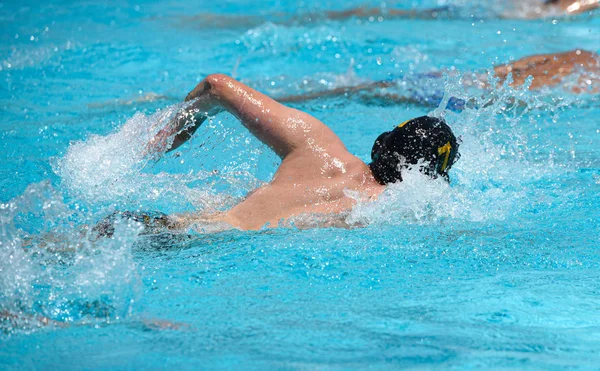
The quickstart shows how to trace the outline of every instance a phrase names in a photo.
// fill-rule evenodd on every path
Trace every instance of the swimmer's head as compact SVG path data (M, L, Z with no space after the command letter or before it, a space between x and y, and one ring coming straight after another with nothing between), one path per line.
M401 171L419 163L421 172L433 178L441 176L449 182L448 171L458 158L458 143L450 128L443 119L426 116L422 116L405 122L399 125L391 131L382 133L376 140L371 153L372 161L369 165L374 176L380 184L387 184L402 181Z

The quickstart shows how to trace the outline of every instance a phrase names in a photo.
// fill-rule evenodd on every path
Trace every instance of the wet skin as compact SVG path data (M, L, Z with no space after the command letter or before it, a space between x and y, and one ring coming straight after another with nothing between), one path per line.
M201 216L202 221L224 222L238 229L255 230L265 226L275 227L291 217L306 214L339 214L352 208L357 201L347 196L346 191L358 191L365 200L380 194L385 187L375 180L368 165L350 153L336 134L322 122L309 114L286 106L263 94L225 75L215 74L207 77L186 97L186 101L194 100L191 108L210 115L226 110L237 118L254 135L273 150L283 160L273 178L268 184L253 191L241 202L226 212L209 216ZM160 131L149 147L154 151L165 149L169 137L179 132L169 150L173 150L185 142L192 135L195 128L184 129L185 119ZM190 217L189 221L194 222L194 217Z

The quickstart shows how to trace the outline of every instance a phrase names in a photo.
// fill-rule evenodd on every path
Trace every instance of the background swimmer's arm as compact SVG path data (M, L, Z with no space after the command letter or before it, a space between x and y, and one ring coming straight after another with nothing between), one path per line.
M314 117L304 112L285 106L271 98L225 75L217 74L209 76L202 82L186 97L186 101L198 99L194 106L201 111L210 111L216 108L223 108L240 120L246 128L261 141L270 146L282 159L293 152L311 150L314 146L318 146L326 150L334 146L340 146L344 148L340 139L324 124Z
M372 19L370 18L395 19L435 19L439 17L452 17L454 7L450 6L443 6L434 8L420 9L399 9L393 8L371 7L364 6L340 11L329 11L325 13L327 19L338 20L344 20L352 17Z
M336 88L322 91L312 92L297 95L285 96L277 99L277 101L285 103L294 103L307 101L322 98L344 96L348 97L354 94L366 91L370 91L395 85L395 81L379 81L375 82L369 82L351 86L338 87Z

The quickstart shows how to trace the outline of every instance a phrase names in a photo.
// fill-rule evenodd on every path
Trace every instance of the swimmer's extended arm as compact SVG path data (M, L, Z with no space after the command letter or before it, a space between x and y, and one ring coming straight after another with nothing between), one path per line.
M453 14L453 7L447 6L423 9L402 9L379 7L373 7L363 6L355 8L339 11L329 11L325 13L327 19L338 20L344 20L352 17L363 18L369 18L372 22L375 18L388 19L435 19L439 17L451 17Z
M325 149L335 146L343 146L341 140L324 124L314 117L304 112L285 106L271 98L225 75L215 74L209 76L203 81L186 97L186 101L197 99L193 106L201 112L210 112L214 110L224 109L240 120L246 128L260 140L271 147L282 159L293 152L309 150L318 147ZM181 138L184 142L186 138Z

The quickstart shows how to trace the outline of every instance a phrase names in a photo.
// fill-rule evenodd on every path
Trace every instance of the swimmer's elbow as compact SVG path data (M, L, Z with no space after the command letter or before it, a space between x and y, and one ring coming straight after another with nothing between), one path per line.
M233 79L226 75L222 74L210 74L203 80L186 96L185 100L186 102L206 95L211 95L217 97L219 96L219 92L222 92L230 83Z
M221 92L225 89L230 86L232 81L236 81L234 79L224 74L211 74L206 77L204 81L209 85L212 93L217 93Z
M253 95L255 92L247 86L231 77L224 74L211 74L204 79L204 83L208 86L206 88L211 98L220 106L239 118L241 113L241 109L248 99L248 96Z

